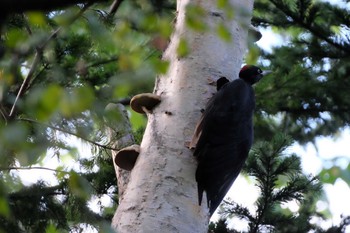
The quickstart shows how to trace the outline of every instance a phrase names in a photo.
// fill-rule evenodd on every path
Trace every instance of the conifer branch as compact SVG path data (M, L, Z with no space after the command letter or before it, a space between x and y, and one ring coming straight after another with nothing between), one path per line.
M23 121L31 122L32 123L39 124L57 131L59 131L65 134L71 135L81 139L96 146L101 147L101 148L111 150L118 151L118 149L110 146L101 144L89 139L83 137L76 133L72 132L69 131L55 126L37 121L32 119L26 118L18 118L18 120Z
M115 15L115 14L119 8L121 4L123 1L124 0L114 0L109 10L109 16L111 16Z
M272 231L278 231L279 227L283 227L289 223L295 221L296 216L291 214L287 215L276 211L277 207L283 203L294 201L301 203L307 198L307 194L312 192L313 196L321 191L321 185L316 177L306 176L301 173L300 159L295 155L283 155L286 148L292 144L291 138L281 135L276 135L270 142L262 142L255 146L247 161L245 170L247 174L253 176L256 180L260 195L255 204L257 210L256 214L250 213L248 209L236 203L225 201L223 205L224 209L221 214L237 215L238 217L248 220L249 232L254 233L260 232L264 229L268 229ZM305 223L306 227L311 227L307 218ZM280 180L283 176L283 182Z
M348 44L344 45L336 42L325 34L323 29L319 27L315 24L312 22L306 22L304 21L304 17L301 17L295 13L287 6L285 4L283 1L275 0L271 0L271 1L275 6L277 8L285 14L293 19L294 22L298 24L302 27L310 31L312 34L328 43L330 45L336 48L341 51L343 51L349 54L350 52L350 48Z

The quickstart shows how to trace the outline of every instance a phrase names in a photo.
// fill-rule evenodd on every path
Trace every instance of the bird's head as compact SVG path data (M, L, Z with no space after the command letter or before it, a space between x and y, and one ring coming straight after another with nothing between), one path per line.
M263 76L268 74L269 73L271 72L267 71L262 71L259 67L252 65L246 65L242 67L239 73L239 78L243 79L243 80L252 85L260 80Z

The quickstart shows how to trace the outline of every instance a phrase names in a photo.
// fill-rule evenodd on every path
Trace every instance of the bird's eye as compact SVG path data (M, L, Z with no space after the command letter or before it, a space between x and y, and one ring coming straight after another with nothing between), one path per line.
M259 69L256 71L260 74L263 72L261 71L263 70Z

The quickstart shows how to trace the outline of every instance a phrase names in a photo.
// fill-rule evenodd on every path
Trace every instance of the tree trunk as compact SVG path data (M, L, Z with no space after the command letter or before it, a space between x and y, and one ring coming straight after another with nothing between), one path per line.
M234 7L234 18L228 17L224 9L217 9L217 1L185 0L177 0L177 18L174 31L169 46L164 54L164 59L170 61L170 66L166 75L158 77L155 86L154 93L161 97L161 102L148 116L148 122L141 145L141 152L131 173L130 180L125 190L123 200L120 204L113 219L112 225L118 233L141 232L207 232L208 218L208 209L204 198L202 206L198 206L197 184L195 180L195 172L197 163L190 150L184 145L190 141L197 122L206 103L216 90L213 84L219 77L224 76L232 80L237 77L246 48L248 26L250 22L250 14L252 10L253 0L229 0L230 4ZM207 14L201 20L210 28L205 32L196 32L187 27L185 21L186 7L189 3L202 7ZM232 42L226 42L217 36L216 29L219 24L225 25L232 37ZM185 57L179 59L177 52L178 45L181 38L186 40L191 53Z

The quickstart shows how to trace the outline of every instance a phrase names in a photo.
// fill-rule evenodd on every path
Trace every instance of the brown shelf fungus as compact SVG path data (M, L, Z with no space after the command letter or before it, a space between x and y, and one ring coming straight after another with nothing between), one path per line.
M114 161L116 165L122 169L126 170L131 171L134 166L136 162L136 160L140 152L140 146L138 145L133 145L119 150L115 156Z
M254 41L252 42L256 42L258 41L262 38L262 34L261 33L258 29L251 25L250 24L248 31L248 36Z
M160 96L150 93L143 93L135 96L131 99L130 104L131 108L136 112L143 114L147 113L151 113L152 109L158 104L162 101L161 100Z

